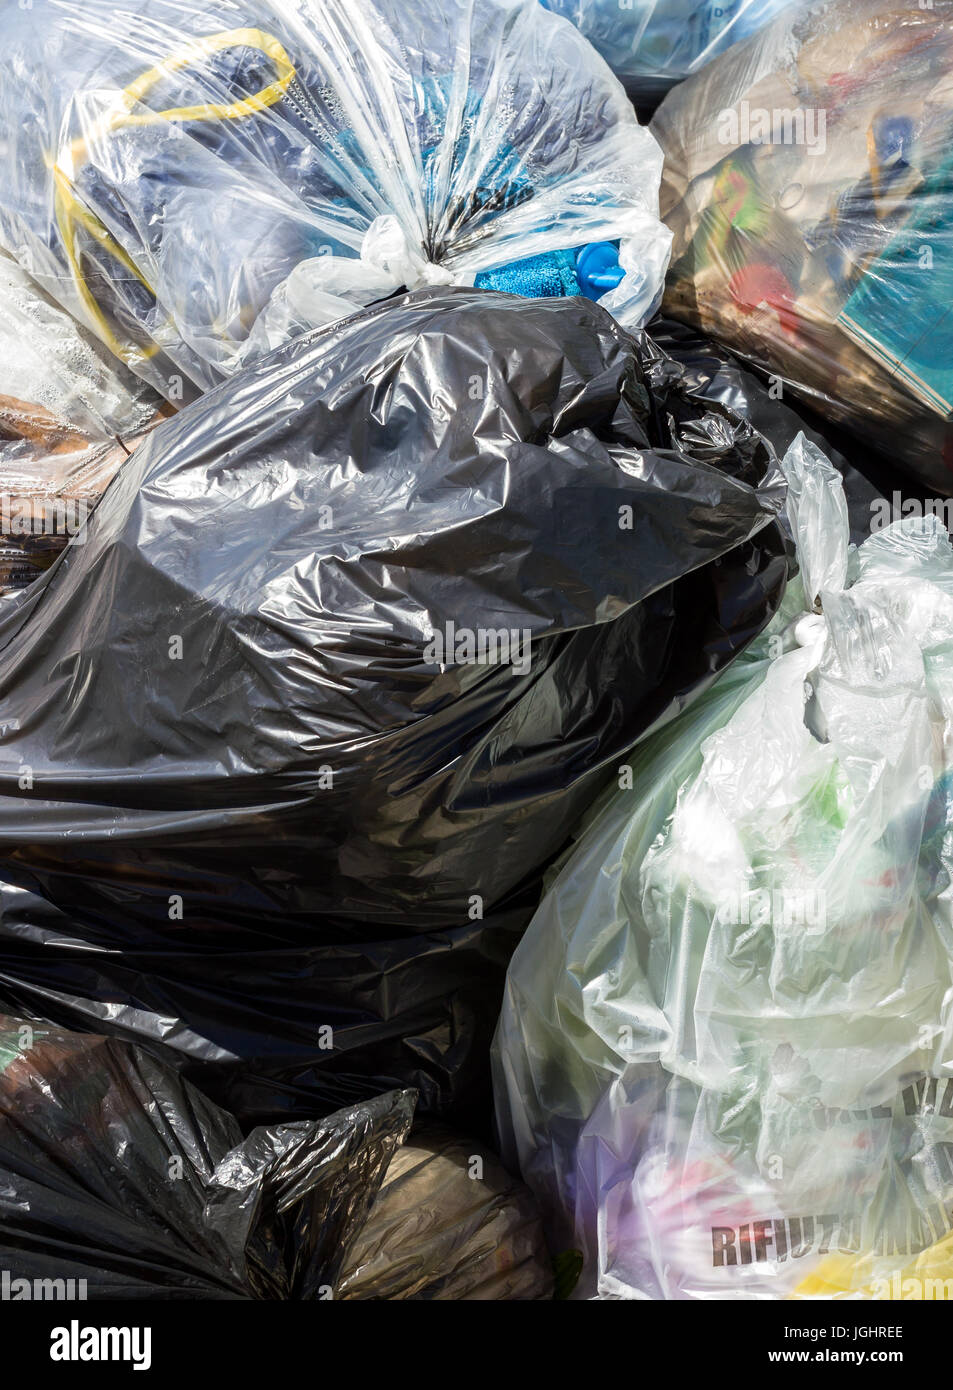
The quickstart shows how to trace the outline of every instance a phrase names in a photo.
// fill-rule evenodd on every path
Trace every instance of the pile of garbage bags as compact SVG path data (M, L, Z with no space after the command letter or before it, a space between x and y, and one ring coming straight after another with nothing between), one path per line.
M449 1297L494 1298L536 1299L552 1296L552 1270L529 1194L478 1148L453 1135L418 1139L404 1149L414 1112L414 1092L395 1090L320 1119L256 1128L244 1138L235 1120L149 1053L129 1044L3 1016L0 1023L0 1251L4 1266L4 1299L19 1301L35 1281L48 1281L68 1299L236 1299L307 1300L446 1297L455 1279L461 1287Z
M35 0L0 12L0 924L0 1297L249 1301L873 1299L946 1278L953 1261L953 965L953 558L949 522L945 138L952 0L917 9L894 0L444 0Z
M896 0L831 0L785 13L750 41L730 50L665 98L650 127L666 153L661 209L675 237L665 297L666 312L700 328L786 382L830 419L841 422L906 466L929 488L949 492L953 398L949 310L952 258L950 150L953 115L948 77L953 46L953 6L946 0L919 7Z
M0 615L0 998L11 1011L35 1010L65 1026L97 1026L161 1044L242 1121L255 1123L403 1085L419 1089L422 1109L479 1128L490 1111L487 1056L507 959L538 898L540 874L631 745L684 709L769 621L781 600L790 562L777 520L784 494L773 448L744 420L691 394L675 367L649 381L640 344L586 298L524 300L494 292L420 290L287 345L157 428L124 465L74 547Z

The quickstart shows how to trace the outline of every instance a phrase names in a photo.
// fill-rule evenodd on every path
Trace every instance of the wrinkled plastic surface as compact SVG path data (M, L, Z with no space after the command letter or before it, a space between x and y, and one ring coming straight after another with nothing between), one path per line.
M634 327L659 300L670 240L657 215L662 153L636 118L609 69L570 24L526 0L281 0L36 0L27 11L7 5L0 20L0 137L7 142L7 178L0 202L0 237L32 275L171 401L215 384L241 364L296 333L334 320L403 288L472 282L482 271L620 238L625 281L605 297L608 306Z
M785 492L771 449L744 420L684 393L671 375L655 395L643 375L637 343L599 306L581 298L538 300L455 289L415 293L289 345L159 426L127 462L87 525L87 532L28 593L11 601L0 628L0 990L10 1008L165 1045L243 1122L330 1108L401 1083L419 1087L422 1107L480 1127L489 1098L487 1053L508 957L535 904L539 875L630 744L683 709L770 620L786 581L788 560L776 519Z
M871 456L867 448L820 420L821 430L807 424L810 412L794 409L793 398L779 400L778 393L712 339L688 325L659 316L652 321L642 341L650 386L658 392L656 373L664 374L668 368L651 364L656 357L673 359L682 387L700 402L716 402L749 421L782 458L799 433L819 448L840 473L848 507L851 541L858 544L869 536L873 520L883 515L883 501L891 496L896 484L896 474ZM844 452L832 446L833 437Z
M667 314L690 321L790 383L827 418L844 422L895 462L905 463L927 485L949 495L953 455L950 296L953 289L953 168L950 155L953 115L949 73L953 49L953 2L942 0L923 8L890 0L829 0L782 18L668 95L651 124L667 156L660 203L675 240L664 302Z
M18 1280L86 1281L65 1286L75 1299L206 1298L311 1299L332 1297L339 1271L395 1151L410 1129L414 1092L391 1092L318 1121L305 1121L254 1130L245 1140L233 1117L208 1101L174 1070L137 1047L113 1039L73 1033L4 1016L0 1020L0 1244L7 1298L23 1298ZM28 1298L54 1297L35 1290Z
M349 1252L336 1287L337 1299L443 1301L532 1301L552 1298L553 1273L535 1202L523 1184L505 1171L497 1158L481 1146L434 1124L415 1131L407 1143L394 1154L367 1220Z
M542 0L548 9L571 20L599 51L623 82L635 102L643 103L657 100L675 84L697 71L734 44L748 38L785 10L790 10L807 0L627 0L624 4L617 0Z
M27 586L76 532L141 433L157 420L161 399L103 349L94 338L43 293L8 257L0 254L0 593Z
M936 516L892 523L849 553L846 508L837 474L807 441L796 441L785 461L801 569L772 628L687 714L632 758L632 787L610 795L563 864L511 963L496 1045L497 1114L505 1152L545 1203L559 1241L581 1245L587 1260L580 1295L648 1299L805 1297L853 1284L833 1257L851 1257L856 1290L897 1274L948 1235L953 1194L953 1093L950 1088L953 933L951 920L953 549Z

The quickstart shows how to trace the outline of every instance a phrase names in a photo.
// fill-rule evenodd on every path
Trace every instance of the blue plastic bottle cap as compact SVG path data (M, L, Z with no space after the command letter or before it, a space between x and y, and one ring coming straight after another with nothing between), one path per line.
M618 248L615 244L607 242L585 244L577 253L576 264L576 273L582 294L589 299L596 300L619 284L624 277L625 272L619 263Z

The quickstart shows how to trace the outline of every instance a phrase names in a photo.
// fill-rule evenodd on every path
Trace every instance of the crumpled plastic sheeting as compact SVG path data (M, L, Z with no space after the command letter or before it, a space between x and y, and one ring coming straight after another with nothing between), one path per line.
M256 1129L244 1140L233 1117L208 1101L176 1072L140 1048L109 1038L75 1034L22 1019L0 1016L0 1256L14 1299L21 1291L15 1280L85 1280L87 1298L315 1299L332 1297L338 1273L396 1148L409 1131L414 1107L413 1091L391 1092L321 1120Z
M953 137L953 0L935 0L927 8L897 0L828 0L784 15L749 42L732 49L668 95L650 126L666 153L660 207L675 237L664 299L665 313L691 323L770 372L827 419L841 424L945 498L953 493L953 321L948 310L953 294L953 168L950 154Z
M536 1204L523 1183L509 1175L490 1151L437 1125L418 1128L392 1158L367 1221L348 1253L336 1290L337 1299L444 1301L533 1301L552 1298L553 1273Z
M748 38L781 13L806 4L808 0L625 0L542 0L548 9L571 20L600 52L624 84L636 103L650 103L663 95L671 86L703 68L708 62L734 44Z
M791 584L776 623L688 713L632 758L632 788L608 795L558 872L512 961L496 1043L495 1080L502 1149L544 1203L558 1241L578 1243L587 1259L578 1295L642 1299L818 1297L889 1286L894 1275L940 1264L953 1206L953 1099L949 1079L953 1029L953 923L951 919L953 547L937 517L909 518L876 531L856 552L847 550L847 511L836 473L807 441L798 440L784 461L803 577Z
M48 298L10 258L0 253L0 593L29 584L64 546L69 535L77 531L141 433L157 420L162 400L101 347L95 338Z
M671 237L657 217L662 155L604 63L570 24L526 0L242 0L37 0L26 11L7 5L0 21L0 135L8 144L8 177L0 202L0 238L30 272L161 393L176 403L296 332L332 321L399 290L451 283L471 284L481 271L594 242L619 241L624 281L606 296L607 306L635 327L659 300Z
M820 428L809 426L810 412L797 409L790 398L780 399L778 392L716 342L689 325L657 315L642 338L648 379L654 391L660 390L655 372L665 370L664 359L672 359L681 378L681 387L702 402L716 402L750 422L782 458L799 433L818 447L840 473L848 508L851 541L858 545L869 535L873 518L882 514L883 502L895 489L896 473L873 457L866 446L831 428L826 421L816 421ZM652 358L658 356L663 365L658 369L652 366Z
M785 493L772 451L744 420L681 393L676 377L655 397L643 377L638 346L599 306L583 299L535 300L453 289L415 293L287 346L161 425L128 461L88 524L85 545L69 547L35 587L11 603L0 627L0 990L9 1009L163 1045L245 1123L331 1108L402 1083L419 1087L422 1107L482 1128L489 1099L487 1054L507 959L536 902L539 874L631 743L684 708L770 620L786 581L788 559L776 520ZM467 653L489 625L516 635L510 652Z

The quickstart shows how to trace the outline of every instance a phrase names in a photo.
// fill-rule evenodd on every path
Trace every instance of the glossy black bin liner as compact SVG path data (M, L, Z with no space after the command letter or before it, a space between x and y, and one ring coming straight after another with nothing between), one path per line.
M650 324L642 340L650 389L658 393L673 361L686 389L702 401L717 402L745 418L769 441L780 459L800 432L817 445L842 476L849 517L851 542L859 545L871 534L873 518L883 515L879 500L890 496L897 484L896 471L836 425L815 415L800 399L792 406L793 392L742 362L711 338L692 327L659 314ZM904 478L904 496L925 496L925 490L913 479Z
M7 1301L53 1298L327 1299L333 1297L350 1245L360 1233L390 1161L409 1131L414 1109L414 1092L392 1092L322 1119L258 1128L244 1141L234 1117L209 1102L174 1069L134 1045L95 1035L81 1035L0 1015L0 1257ZM36 1287L34 1281L63 1281Z
M399 1085L419 1088L420 1108L481 1132L488 1116L488 1053L507 959L538 898L540 873L634 742L681 710L768 621L783 592L789 559L775 519L784 494L772 449L747 421L692 395L675 371L650 390L638 344L595 304L450 289L407 294L283 347L162 425L123 467L86 529L43 579L0 613L0 1004L72 1027L119 1033L162 1049L245 1124L327 1111ZM491 629L516 634L506 661L454 662Z

